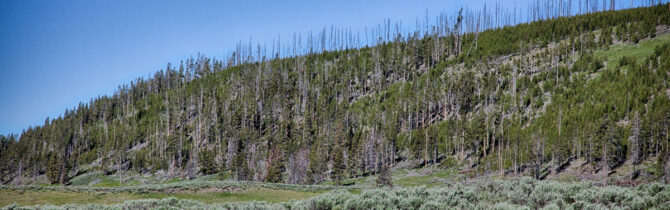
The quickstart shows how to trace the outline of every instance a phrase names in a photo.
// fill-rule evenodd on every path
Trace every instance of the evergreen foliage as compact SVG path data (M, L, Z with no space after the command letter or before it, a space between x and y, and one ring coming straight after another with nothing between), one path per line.
M393 187L392 176L392 175L389 168L387 164L382 164L382 166L380 168L378 176L376 180L376 183L378 187L385 187L383 186L389 187Z
M670 115L670 46L667 34L657 34L656 28L670 23L670 14L664 4L645 7L592 13L569 17L547 14L533 22L490 24L475 30L472 11L460 11L457 20L441 17L435 27L426 26L406 35L399 32L391 36L391 26L374 30L374 44L354 44L353 33L331 29L309 37L304 48L271 48L272 54L263 56L251 45L239 45L229 58L220 60L199 55L174 66L170 64L150 78L140 78L120 87L114 94L97 98L67 110L56 119L46 119L43 125L28 128L19 136L0 136L0 178L3 183L18 182L18 177L47 176L52 183L67 184L70 175L101 169L107 174L135 171L193 178L201 174L230 173L236 180L247 180L307 184L380 172L381 163L395 164L397 160L419 160L424 167L449 157L480 171L520 172L535 167L539 178L542 163L582 158L596 167L611 170L632 157L638 160L659 156L659 177L668 152ZM631 119L635 119L635 146L631 145ZM633 45L637 51L627 51Z

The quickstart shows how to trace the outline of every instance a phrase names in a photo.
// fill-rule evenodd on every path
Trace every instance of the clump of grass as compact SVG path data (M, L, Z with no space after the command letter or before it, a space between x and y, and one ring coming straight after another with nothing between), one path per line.
M75 177L70 180L70 184L74 186L86 186L90 184L95 182L97 180L103 179L104 175L104 173L100 171L94 171L96 172L91 172L83 174L79 176Z

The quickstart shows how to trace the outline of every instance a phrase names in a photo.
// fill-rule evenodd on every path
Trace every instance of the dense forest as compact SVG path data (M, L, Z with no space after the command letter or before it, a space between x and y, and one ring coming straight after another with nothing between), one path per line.
M43 125L27 128L19 135L0 136L0 180L4 184L29 182L30 178L46 176L51 183L67 184L69 178L97 169L108 174L138 173L191 178L208 174L219 174L239 180L308 184L372 174L402 162L424 167L461 165L480 173L493 172L505 175L525 173L541 179L547 171L541 165L583 159L597 172L613 170L628 160L634 165L654 157L656 171L649 176L667 177L670 172L670 85L670 42L662 43L651 52L641 55L626 52L613 56L602 55L617 44L637 45L643 41L667 34L670 23L669 4L619 10L591 5L578 13L558 4L554 5L530 5L527 22L520 21L516 11L503 10L501 5L479 11L464 9L453 15L441 14L433 20L417 21L415 31L405 32L401 23L385 22L362 33L344 29L330 28L304 37L294 36L289 45L274 44L270 47L242 43L224 59L211 58L201 55L167 66L150 78L140 78L120 87L113 95L99 97L68 110L56 119L46 119Z

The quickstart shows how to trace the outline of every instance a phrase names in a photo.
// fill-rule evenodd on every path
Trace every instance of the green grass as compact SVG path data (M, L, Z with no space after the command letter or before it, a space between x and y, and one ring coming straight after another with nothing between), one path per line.
M455 169L443 169L399 169L392 172L392 178L394 185L399 186L407 187L414 186L420 186L424 185L429 187L436 186L440 183L435 181L438 179L450 179L455 177ZM376 186L377 175L371 175L369 176L359 177L346 179L341 182L344 184L353 184L356 186L361 186L372 187ZM320 183L326 185L334 185L333 181L328 180ZM425 170L431 171L431 175L418 175ZM356 188L351 190L357 190Z
M618 64L619 60L624 56L635 56L638 61L644 61L642 60L653 53L656 46L659 46L665 43L670 43L670 34L665 34L665 35L654 37L654 38L641 41L638 45L627 43L613 45L607 50L599 50L594 53L598 56L603 56L607 58L609 64L615 64L607 66L613 67Z
M308 192L259 188L244 189L220 191L212 191L205 189L198 191L183 191L160 193L140 193L122 192L118 193L100 192L84 193L78 192L39 190L40 191L24 190L0 190L0 206L6 206L14 203L22 206L51 204L53 205L76 204L115 204L130 200L147 199L159 199L173 197L180 199L189 199L205 203L241 202L254 201L264 201L272 203L306 199L323 193L320 192Z
M55 205L72 204L87 204L91 203L102 204L112 204L121 202L125 200L140 199L143 197L139 196L135 196L129 193L116 193L112 194L108 193L80 193L74 192L52 191L34 191L12 190L0 190L0 206L5 206L10 204L27 205L38 205L51 204Z
M109 178L110 177L105 176L105 177L101 179L101 182L93 185L95 187L118 187L122 186L121 182L117 180Z
M297 185L251 182L219 181L210 181L216 180L218 176L204 176L191 180L182 180L177 178L160 180L154 177L147 177L135 175L118 176L114 175L109 176L98 172L94 172L81 175L72 179L71 186L49 185L44 186L38 185L28 185L18 186L0 185L0 207L15 204L23 206L43 205L88 204L119 204L128 201L146 199L162 199L171 197L182 200L192 200L208 204L217 203L259 201L271 203L285 202L297 199L302 200L342 187L315 185ZM344 188L352 191L356 192L356 188ZM142 182L149 182L152 184L142 184Z
M573 173L561 173L554 177L547 179L549 180L561 182L575 182L582 181L577 174Z
M413 175L410 173L404 173L397 176L394 174L393 181L395 185L404 187L421 186L426 185L424 186L431 187L438 186L442 184L442 180L441 182L440 179L452 179L457 177L457 171L453 167L449 169L437 170L431 171L431 173L426 175ZM420 173L420 170L416 170L415 173Z
M240 202L255 201L264 201L274 203L283 202L293 200L301 200L321 194L317 192L305 192L285 190L279 190L263 188L253 188L249 189L245 189L240 191L222 192L201 192L163 193L157 193L137 194L146 198L156 198L158 199L170 197L174 197L180 199L188 199L195 200L206 203Z
M188 183L214 179L216 177L201 177L197 180L185 181L177 178L161 181L162 184L142 185L143 186L161 186L166 188L157 191L152 188L145 191L127 190L119 190L140 184L138 180L120 181L119 177L99 174L90 174L79 178L77 188L72 189L68 187L56 186L41 188L8 188L0 189L0 207L15 204L23 206L41 205L90 204L119 204L129 200L152 199L162 199L172 197L182 200L187 199L209 204L215 203L236 202L261 201L272 203L286 202L293 200L304 200L330 191L328 190L305 191L289 189L272 189L260 186L228 187L218 187L206 185L202 187L174 187L184 185ZM436 179L446 179L454 177L455 169L435 169L428 175L420 175L425 169L401 169L393 172L394 184L399 187L420 186L434 187L443 184ZM375 185L376 175L344 180L345 183L355 182L357 186L373 187ZM352 194L360 194L365 190L358 188L351 188L346 191ZM93 180L98 180L97 184L89 185Z
M94 171L92 172L86 173L78 176L71 179L69 185L72 186L80 186L103 187L112 187L135 186L145 184L162 184L175 183L183 180L176 178L165 180L158 179L154 177L145 177L139 174L113 175L110 176L106 175L101 171ZM206 181L211 180L211 176L204 176L196 179L197 180Z
M81 194L77 197L61 192L25 192L19 196L0 190L0 200L15 200L20 206L7 206L11 208L39 209L45 207L49 209L101 209L105 208L118 209L619 209L666 209L670 200L670 186L658 183L644 184L632 188L612 186L601 187L589 182L577 182L567 183L551 181L540 181L527 177L507 180L491 180L464 184L457 182L445 182L443 186L431 188L421 187L371 188L370 189L334 190L317 196L300 194L278 190L251 188L242 190L236 189L226 192L215 193L207 191L158 194L127 194L95 193L88 195ZM34 200L49 203L59 204L68 203L64 206L29 206L21 205L20 200L35 195L32 193L46 193L51 197L42 200L39 194ZM115 205L81 205L80 203L97 204L113 203ZM142 199L119 203L124 199L138 199ZM236 202L239 201L256 201L263 200L267 202ZM434 175L445 175L438 172Z
M171 179L170 179L163 183L169 184L170 183L176 183L181 181L181 179L176 177Z

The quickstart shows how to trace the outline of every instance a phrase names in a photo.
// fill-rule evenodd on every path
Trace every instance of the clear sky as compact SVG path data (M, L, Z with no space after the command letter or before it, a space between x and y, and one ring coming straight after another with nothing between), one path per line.
M66 108L71 109L81 102L88 102L97 96L112 94L120 84L126 84L138 77L146 77L165 67L168 62L176 63L199 52L209 57L222 57L233 48L237 41L253 38L254 42L265 42L271 45L272 40L280 35L287 38L295 33L318 32L325 26L340 26L360 30L367 26L373 26L387 18L413 26L416 18L422 18L427 14L433 19L441 10L453 14L462 6L478 9L483 7L485 0L456 1L444 0L385 0L363 1L358 0L310 1L277 0L259 1L201 1L103 0L59 1L5 0L0 3L0 134L18 133L29 126L41 125L46 117L55 118L62 114ZM526 7L531 0L516 0L519 7ZM516 1L503 1L507 7L513 7ZM497 1L487 1L490 6Z

